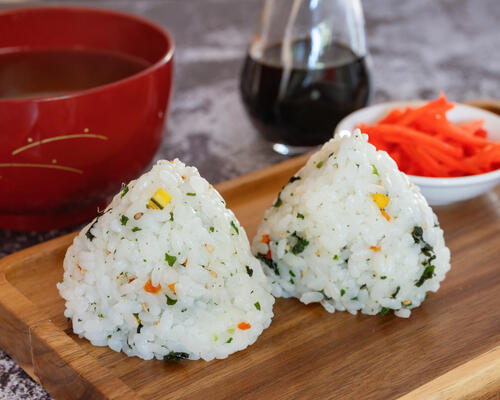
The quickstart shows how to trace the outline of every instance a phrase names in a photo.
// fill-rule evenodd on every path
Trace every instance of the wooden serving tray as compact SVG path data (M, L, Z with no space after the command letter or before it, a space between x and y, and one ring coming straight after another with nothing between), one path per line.
M422 306L414 310L410 319L400 319L391 314L384 317L349 314L345 312L328 313L318 304L306 306L295 299L277 299L274 309L275 316L271 325L252 346L223 360L171 362L147 361L117 353L106 347L96 347L72 334L71 323L63 317L64 302L58 295L56 284L61 278L63 257L75 234L70 234L0 259L0 346L57 399L377 399L447 399L498 398L500 389L500 187L480 197L457 205L436 210L452 255L452 268L438 293L432 293ZM264 211L292 174L305 163L307 156L302 156L216 186L246 229L249 238L253 237Z

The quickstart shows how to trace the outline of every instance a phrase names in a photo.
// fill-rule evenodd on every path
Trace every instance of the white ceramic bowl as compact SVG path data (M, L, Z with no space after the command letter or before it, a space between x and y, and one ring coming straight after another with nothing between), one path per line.
M410 181L419 186L430 205L443 205L473 198L490 190L500 183L500 169L487 173L462 177L444 178L425 177L409 175ZM335 133L344 130L352 131L359 123L373 124L380 120L391 110L395 108L403 109L408 106L414 107L425 103L421 101L410 101L406 102L392 102L379 104L367 107L354 112L344 118L336 127ZM500 142L500 116L482 109L464 104L456 103L454 108L447 113L448 120L457 123L480 119L484 120L484 127L488 134L488 138L494 141Z

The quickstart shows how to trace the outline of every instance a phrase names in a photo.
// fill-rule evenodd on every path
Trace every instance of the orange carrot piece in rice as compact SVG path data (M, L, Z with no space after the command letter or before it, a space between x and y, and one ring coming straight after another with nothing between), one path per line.
M150 278L143 287L145 291L150 293L154 294L158 293L161 289L161 284L156 285L158 286L154 286L153 287L152 282Z
M251 328L251 324L250 324L246 322L241 322L238 324L238 328L241 330L246 330Z

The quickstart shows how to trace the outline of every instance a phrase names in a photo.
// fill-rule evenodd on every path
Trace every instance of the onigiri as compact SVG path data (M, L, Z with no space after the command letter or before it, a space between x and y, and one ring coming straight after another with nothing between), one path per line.
M412 185L405 174L399 171L395 162L384 151L378 151L368 141L368 137L357 130L354 134L345 132L326 143L288 183L265 214L252 245L253 252L261 261L272 287L272 293L278 297L295 297L305 304L319 302L329 312L346 310L351 313L385 314L392 310L398 317L409 317L412 309L419 306L426 298L426 292L436 292L450 267L450 253L444 242L443 233L436 217L417 187Z
M150 171L126 186L114 198L106 210L76 236L64 259L64 276L58 287L60 294L66 301L65 316L72 319L73 331L97 346L108 346L114 350L145 359L206 359L223 358L254 343L263 330L270 325L274 300L259 261L253 257L245 231L218 192L193 168L177 161L159 161Z

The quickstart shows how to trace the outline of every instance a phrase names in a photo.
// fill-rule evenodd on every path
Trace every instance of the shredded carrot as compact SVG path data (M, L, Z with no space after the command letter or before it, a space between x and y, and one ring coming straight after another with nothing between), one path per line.
M402 170L409 174L415 175L415 173L419 174L423 174L433 176L434 174L430 172L428 166L421 158L416 155L414 147L405 143L400 145L401 150L404 155L407 164L398 163L398 167Z
M414 152L415 156L420 159L425 166L423 171L428 171L430 172L429 176L436 176L434 177L443 176L450 176L450 170L445 166L441 164L433 158L424 150L420 147L415 147Z
M269 249L266 255L266 258L269 259L273 258L272 257L271 249L270 251Z
M270 242L270 236L266 234L265 234L263 235L262 236L262 243L269 244Z
M402 111L398 109L393 109L395 110L390 111L388 115L379 122L380 123L396 123L403 113Z
M478 129L475 133L474 132L475 136L486 138L488 134L486 130L482 129Z
M130 278L128 282L130 283L134 281L135 280L137 279L135 278Z
M425 131L433 132L438 133L451 140L456 142L473 146L482 147L486 146L491 143L486 139L465 133L461 128L452 124L448 121L443 119L437 119L433 120L428 118L422 120L419 124L420 128Z
M370 249L375 252L377 252L381 250L382 249L378 246L370 246Z
M429 114L439 115L443 116L448 110L453 108L453 103L448 102L444 95L441 95L438 99L431 101L424 105L420 107L414 108L408 108L403 116L396 122L400 125L410 126L416 119L421 117L422 115Z
M242 322L238 324L238 328L241 330L246 330L251 328L251 325L250 324L245 322Z
M161 289L161 285L159 283L158 286L153 286L150 278L143 287L145 291L150 293L154 294L158 293Z
M451 172L451 170L459 171L466 175L470 174L479 173L478 169L468 165L454 158L433 149L427 149L427 153L437 161L441 163L445 167L449 168Z
M175 287L176 283L170 283L172 284L168 284L169 289L174 293L175 293Z
M455 146L449 143L417 130L409 127L396 125L384 124L380 124L373 128L371 133L378 136L391 143L403 143L426 146L438 149L443 152L456 157L461 157L463 154L463 149Z
M482 127L484 124L484 120L478 120L474 121L471 121L466 123L462 123L457 125L463 132L468 134L471 135L478 135L478 131L483 131Z
M453 108L454 104L448 101L442 93L439 98L429 102L419 107L409 107L404 110L396 109L391 110L383 119L373 125L359 124L358 128L369 135L369 141L379 150L386 151L395 161L403 172L413 175L436 177L452 177L478 174L492 171L500 167L500 144L487 139L487 133L483 128L484 120L477 120L459 123L453 123L447 119L446 112Z

